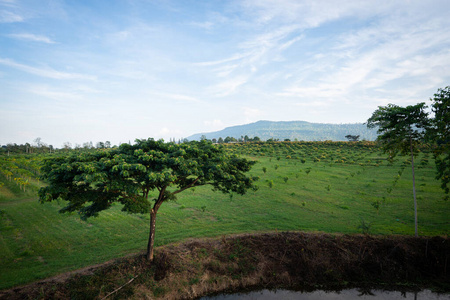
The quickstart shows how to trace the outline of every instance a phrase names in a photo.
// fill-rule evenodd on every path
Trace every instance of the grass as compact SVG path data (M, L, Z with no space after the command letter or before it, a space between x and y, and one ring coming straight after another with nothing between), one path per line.
M347 143L299 143L279 143L285 146L266 144L257 144L245 147L241 145L229 146L231 151L258 161L250 174L260 177L258 191L249 191L245 196L214 193L207 187L186 191L179 196L177 202L164 203L157 215L156 246L180 241L194 237L208 237L247 232L296 230L350 233L361 233L364 226L373 234L414 234L414 222L411 175L411 168L402 164L407 157L399 157L391 166L375 147L357 147ZM0 181L5 183L0 189L0 290L102 262L131 253L145 250L148 238L149 216L122 213L118 205L85 222L80 220L77 214L58 214L63 203L38 204L36 191L40 183L32 179L28 192L24 192L0 174ZM426 154L421 154L416 161L426 158L430 161L416 169L416 181L418 200L419 235L447 235L450 231L450 205L442 199L444 194L435 178L434 161ZM372 204L377 201L380 205L377 211Z

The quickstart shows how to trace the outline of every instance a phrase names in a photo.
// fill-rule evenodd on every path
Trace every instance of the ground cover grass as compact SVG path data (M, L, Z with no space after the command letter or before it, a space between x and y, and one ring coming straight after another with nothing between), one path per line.
M194 237L208 237L247 232L299 230L348 233L397 234L414 235L414 221L411 170L407 157L398 157L390 163L373 143L294 142L290 143L257 143L228 145L229 151L258 161L250 173L260 177L258 192L251 191L243 196L214 193L207 187L186 191L180 195L177 201L163 204L157 218L156 245L162 245ZM4 183L0 190L0 290L68 271L99 263L145 249L148 236L149 215L130 215L120 212L119 204L86 222L80 220L77 214L65 215L57 213L64 203L47 203L42 205L37 202L36 190L42 183L30 176L27 191L23 191L17 184L0 174L0 182ZM434 163L431 155L425 152L417 157L416 179L419 217L419 235L447 235L450 231L450 204L442 200L443 194L435 177ZM26 163L22 158L20 165L26 168Z

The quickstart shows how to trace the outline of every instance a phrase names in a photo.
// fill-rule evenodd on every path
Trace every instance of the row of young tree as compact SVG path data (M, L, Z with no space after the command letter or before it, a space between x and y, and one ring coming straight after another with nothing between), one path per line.
M415 235L418 236L417 207L414 167L414 158L418 151L418 146L424 142L431 146L434 153L436 163L437 173L436 179L440 180L442 189L446 192L446 200L449 200L450 180L450 85L443 89L439 89L432 99L431 109L433 114L432 116L426 111L427 107L424 102L409 106L403 107L392 104L385 106L380 106L367 121L368 128L378 128L379 137L376 139L381 142L385 153L389 153L389 157L393 157L398 153L406 154L411 156L411 161L413 185L414 208L415 214Z

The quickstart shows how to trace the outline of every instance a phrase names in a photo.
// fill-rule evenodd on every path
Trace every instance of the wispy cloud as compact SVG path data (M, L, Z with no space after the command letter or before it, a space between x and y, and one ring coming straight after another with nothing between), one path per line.
M62 101L66 101L77 100L81 99L81 95L72 92L57 90L48 86L34 86L30 88L29 87L29 92L36 95L43 96L43 97L55 100Z
M30 66L23 64L17 63L9 59L4 59L0 58L0 64L14 68L34 75L55 79L69 80L70 79L94 80L97 78L95 76L87 75L77 73L61 72L48 67L46 68L38 68Z
M32 34L26 33L22 33L18 34L9 34L6 36L13 38L21 40L29 41L40 42L51 44L54 44L55 42L49 38L45 36Z
M214 66L230 62L236 61L248 56L248 54L246 53L238 53L236 54L235 54L230 57L213 61L198 62L193 64L195 66Z
M213 28L215 23L210 21L207 21L203 22L190 22L189 25L200 28L209 30Z
M207 120L203 122L203 123L205 127L205 131L211 131L220 130L224 128L224 122L218 119L213 119L215 120Z
M0 10L0 23L8 23L23 22L24 20L25 19L21 16L15 13L8 11L4 10Z
M239 87L245 84L248 80L248 76L241 75L241 76L236 77L225 80L220 82L207 90L214 96L219 97L223 97L228 96L236 92Z
M44 97L49 99L66 102L74 100L81 100L87 97L91 97L102 93L101 91L97 89L90 86L82 85L71 85L68 87L56 87L56 86L40 84L41 85L34 84L25 89L29 91L30 93Z
M158 97L167 99L180 101L184 102L201 103L202 103L202 101L195 97L190 96L182 94L173 93L159 92L155 92L151 91L150 94Z

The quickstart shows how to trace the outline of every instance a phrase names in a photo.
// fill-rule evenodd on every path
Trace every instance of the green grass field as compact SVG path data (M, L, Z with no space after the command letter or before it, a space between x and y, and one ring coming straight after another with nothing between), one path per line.
M164 203L157 216L156 245L162 245L196 237L210 237L236 233L262 231L315 231L349 233L360 233L364 230L372 234L414 234L414 219L411 169L407 157L399 156L391 164L373 143L338 143L324 142L308 143L282 143L236 144L227 146L228 150L258 162L250 173L259 177L257 192L251 191L244 196L215 193L207 187L188 190L181 194L176 202ZM0 290L102 262L146 249L148 237L149 216L121 213L119 204L84 223L76 214L61 214L57 212L65 203L38 203L36 192L41 183L28 172L21 173L30 177L25 192L17 182L0 173L0 213ZM444 194L435 178L434 162L431 154L421 153L416 159L416 182L418 203L419 235L447 235L450 231L450 204L442 199ZM27 159L32 166L29 170L37 170L36 161L23 156L15 162L5 156L0 161L4 166L18 165L17 170L27 167Z

